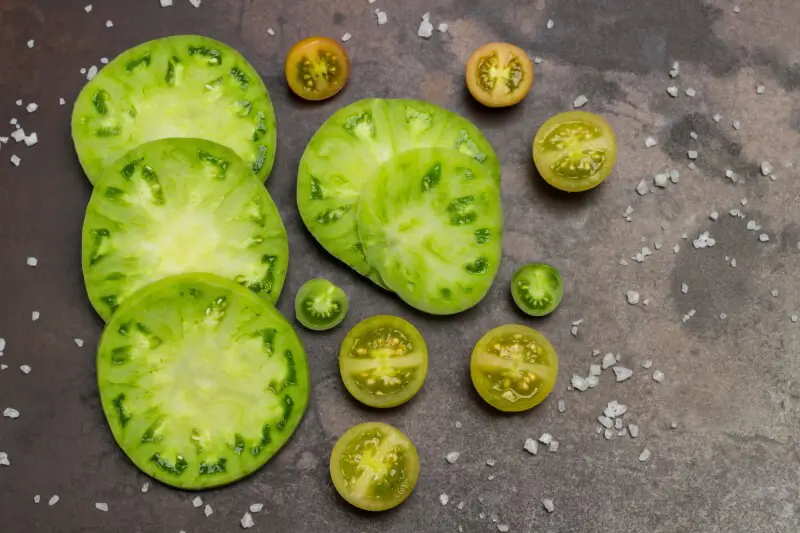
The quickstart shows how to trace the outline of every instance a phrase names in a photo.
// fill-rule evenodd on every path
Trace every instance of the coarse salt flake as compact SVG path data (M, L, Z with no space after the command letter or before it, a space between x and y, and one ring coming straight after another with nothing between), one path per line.
M430 13L424 13L418 31L418 36L423 38L428 39L432 36L434 28L430 20Z
M246 512L243 516L240 522L243 529L247 529L252 528L255 524L254 520L249 512Z
M108 510L108 503L98 502L96 503L95 504L95 508L100 511L105 512L109 511Z

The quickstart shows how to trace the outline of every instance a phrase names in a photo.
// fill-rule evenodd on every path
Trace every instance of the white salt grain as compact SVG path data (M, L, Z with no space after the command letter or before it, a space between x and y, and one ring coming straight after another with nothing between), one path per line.
M20 414L18 410L8 407L10 408L6 408L3 412L3 416L10 419L16 419L18 418Z
M254 520L249 512L246 512L242 518L240 522L243 529L247 529L252 528L255 524Z
M690 97L694 97L696 94L696 90L690 87L691 88L687 88L685 91L686 96Z
M657 141L654 137L650 136L648 136L647 138L646 136L644 143L645 147L649 148L653 147L657 145Z
M112 28L114 25L113 21L109 20L107 20L105 24L106 27L108 28Z
M86 79L90 81L96 76L98 72L98 68L94 65L92 65L88 70L86 75Z
M145 482L142 486L141 488L141 492L143 493L147 493L149 489L150 485L150 483L149 482Z
M698 152L694 150L689 150L687 153L688 158L691 160L696 160L698 157Z
M200 7L202 0L189 0L190 4L194 6L192 7L198 8Z
M615 356L614 355L614 354L609 352L605 354L602 360L602 369L604 370L615 365L617 361Z
M637 438L639 434L639 429L638 425L634 424L630 424L629 423L628 428L629 433L632 438Z
M581 392L587 391L588 385L586 379L576 374L574 374L571 379L571 384L573 388Z
M432 36L434 28L430 21L430 13L425 13L422 18L418 31L418 36L423 38L428 39Z
M17 155L13 154L10 158L10 161L14 166L19 167L21 160Z
M640 294L636 291L628 291L626 292L626 296L627 302L631 305L635 305L639 303L640 299Z
M544 499L543 498L542 503L544 507L548 513L552 513L555 509L554 503L552 499Z
M616 377L616 382L621 382L626 380L632 376L633 372L632 370L625 367L620 366L616 366L612 369Z
M670 96L674 98L678 96L679 91L677 87L673 86L671 86L667 88L667 92Z
M95 503L95 508L100 511L104 512L108 512L108 505L107 503L97 502L99 503Z
M760 242L768 242L770 239L768 234L764 233L761 233L758 238Z
M256 504L251 504L249 507L249 511L252 513L258 513L262 511L263 510L264 504L260 503L254 503Z
M644 462L645 462L650 459L651 455L651 453L648 448L644 448L644 449L639 456L639 461Z
M203 504L202 498L198 496L192 500L192 503L193 507L198 508L202 506Z
M84 342L82 339L78 338L74 338L73 340L78 347L83 347L84 343Z
M48 504L50 506L52 506L59 502L60 497L58 495L54 495L49 499Z
M26 107L26 111L29 113L34 113L38 108L38 104L31 102Z
M440 23L437 28L437 30L441 33L446 33L449 29L449 25L446 23Z
M773 171L774 170L772 165L767 161L763 161L760 165L760 170L763 176L769 176Z
M32 311L31 316L32 321L34 322L40 319L40 312L38 311Z
M566 409L565 401L563 400L559 400L557 404L557 408L560 413L564 413Z
M275 33L274 29L270 27L270 28L267 29L267 33L271 36L274 36L275 34Z
M546 25L547 29L552 29L554 26L554 21L551 19L549 19Z
M35 504L39 504L41 500L41 496L37 494L38 495L35 495L33 499Z
M30 256L26 260L26 264L31 267L36 267L38 264L38 259L35 257Z
M573 104L573 108L580 108L584 106L588 103L588 98L584 95L580 95L574 100Z
M378 25L383 25L387 23L388 19L387 13L376 8L375 12L377 19L377 20Z
M213 511L212 507L208 504L206 504L204 510L204 514L206 517L210 517L213 513Z
M653 372L652 377L653 380L659 383L663 383L665 377L664 373L658 370L657 370Z
M85 12L88 13L92 11L93 6L90 4L84 7Z
M448 463L451 464L455 464L459 457L460 457L460 453L455 451L454 452L450 452L446 454L445 458Z
M553 436L549 433L543 433L539 438L538 440L543 444L548 445L553 441Z
M169 7L173 5L173 0L160 0L160 5L162 8L167 7Z
M440 505L445 506L449 503L449 497L447 494L443 493L439 496Z
M532 455L537 455L538 449L538 442L531 438L527 438L524 444L523 449L527 452Z
M32 367L28 365L21 365L20 367L20 371L25 374L28 375L32 371Z
M350 40L352 38L352 34L348 32L347 32L343 34L342 39L341 37L342 42L346 42Z

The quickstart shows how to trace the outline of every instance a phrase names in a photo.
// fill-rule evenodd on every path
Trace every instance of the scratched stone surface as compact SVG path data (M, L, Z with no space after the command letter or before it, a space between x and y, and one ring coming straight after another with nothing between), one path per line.
M163 10L156 0L94 0L90 14L83 9L90 0L2 0L0 14L0 137L10 133L14 116L41 140L30 148L11 142L0 147L0 334L6 341L0 374L0 408L15 407L20 418L0 418L0 451L7 453L11 466L0 466L0 529L4 532L235 532L249 503L263 502L254 531L393 533L497 532L499 524L519 533L632 532L780 533L800 531L800 326L790 316L800 312L800 214L797 208L800 191L800 4L794 0L740 0L688 0L376 0L204 0L197 10L185 0ZM279 122L277 162L268 184L290 234L291 268L279 309L291 317L293 294L306 279L324 275L347 290L352 309L342 327L326 333L300 332L309 352L313 385L310 409L292 441L264 468L239 484L201 494L215 512L207 518L190 504L194 495L153 483L146 494L139 489L146 480L118 450L103 419L95 384L94 351L102 325L85 298L80 269L80 229L90 188L75 158L69 135L70 106L85 80L79 71L144 40L176 33L202 33L232 44L250 59L270 89ZM306 142L325 118L341 106L366 96L423 98L465 115L485 132L503 162L505 253L500 273L488 297L474 309L449 319L433 318L411 310L328 256L304 229L295 207L296 166ZM410 319L424 334L430 350L430 375L422 391L410 404L384 413L363 408L349 398L338 375L337 348L348 329L365 317L390 313ZM378 515L358 512L339 499L329 480L328 461L333 442L350 426L371 419L402 427L420 450L421 474L415 494L397 510ZM472 346L489 328L507 323L525 323L545 332L560 354L559 381L550 399L529 413L505 417L485 406L471 388L467 367ZM617 167L605 184L590 193L568 196L549 189L535 173L529 149L537 127L551 115L568 109L581 93L589 99L585 109L605 115L620 141ZM537 58L535 87L524 103L507 110L489 111L476 104L465 90L463 67L472 50L490 40L512 41ZM349 85L337 98L310 105L291 97L283 78L283 59L292 42L315 33L338 38L347 31L354 36L346 45L353 67ZM568 287L561 308L550 318L534 321L517 312L507 292L515 268L533 260L546 260L560 269ZM594 349L618 354L634 376L619 384L606 369L597 387L582 393L567 388L572 374L587 376ZM599 435L597 418L612 399L630 407L623 419L640 427L639 437ZM549 431L560 443L558 451L531 456L523 450L524 440ZM423 12L450 28L426 41L416 35ZM679 170L681 181L662 190L653 186L654 173ZM692 241L705 230L717 241L713 248L695 249ZM624 295L637 290L649 304L628 305ZM40 104L32 115L14 103L17 99ZM760 174L762 160L774 165L774 180ZM379 27L373 9L386 10L388 23ZM653 252L641 264L632 259L645 246ZM695 169L688 168L687 150L699 151ZM644 178L652 191L642 197L634 190ZM462 452L456 465L444 461L449 451ZM674 61L681 65L677 79L668 77ZM555 501L552 514L542 507L544 497ZM666 376L660 385L650 377L656 369ZM655 148L643 146L648 134L658 139ZM28 255L40 259L37 268L25 266ZM13 153L23 159L18 169L8 162ZM94 502L107 502L109 512L96 511ZM666 92L671 84L681 90L675 99ZM652 458L638 461L645 446ZM752 219L763 229L746 230ZM574 337L571 323L583 319Z

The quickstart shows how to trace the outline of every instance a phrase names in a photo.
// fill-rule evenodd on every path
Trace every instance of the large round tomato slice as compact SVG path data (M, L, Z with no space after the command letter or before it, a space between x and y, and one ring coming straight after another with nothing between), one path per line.
M345 85L349 74L349 59L345 50L340 44L326 37L311 37L298 42L292 47L287 55L285 67L285 73L287 81L292 91L302 98L309 100L321 100L329 98L340 92Z
M470 365L471 377L476 390L485 401L499 410L507 412L525 411L541 403L553 389L557 377L558 359L555 350L546 338L536 330L520 325L504 325L491 330L479 340L473 351Z
M372 407L385 408L401 405L411 399L421 388L427 376L428 359L426 345L421 333L411 324L402 318L391 316L374 316L361 322L352 329L345 338L340 349L340 370L343 381L349 392L359 401Z
M534 78L533 65L525 52L518 47L507 43L491 42L477 49L470 58L466 67L466 80L469 91L479 102L489 107L506 107L516 104L526 96L532 86Z
M408 498L415 486L419 475L419 459L416 449L407 436L395 428L384 423L364 423L349 429L337 442L332 453L330 463L331 478L336 489L347 502L361 509L369 511L383 511L396 507Z
M616 160L617 152L617 145L614 133L610 125L601 117L592 113L581 111L572 111L559 114L546 121L537 132L533 145L533 156L536 167L541 175L550 185L567 192L578 192L592 189L604 181L611 172Z

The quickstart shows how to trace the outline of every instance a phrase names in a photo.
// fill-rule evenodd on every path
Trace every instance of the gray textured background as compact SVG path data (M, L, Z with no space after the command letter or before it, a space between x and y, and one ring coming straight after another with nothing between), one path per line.
M204 0L199 10L180 0L170 9L159 9L157 0L94 0L92 14L82 9L90 0L1 0L0 9L0 124L15 116L41 139L36 147L0 147L0 336L7 340L0 381L0 406L21 410L19 420L0 419L0 450L10 454L11 467L0 467L0 532L234 532L248 503L264 502L255 531L409 532L497 531L492 515L513 532L797 532L800 528L799 326L788 317L800 311L798 177L800 146L800 3L795 0L743 0L738 15L725 0L407 0L399 2L356 0ZM192 495L154 484L146 495L138 490L146 479L119 453L105 425L95 390L93 352L101 327L84 294L80 270L80 227L90 188L72 152L68 126L71 103L84 82L78 71L144 40L180 32L208 34L240 49L263 75L274 99L279 125L278 159L268 184L291 235L291 270L279 309L291 316L293 293L309 277L323 275L344 287L351 299L351 312L342 326L325 334L303 333L314 377L310 409L295 437L262 471L237 485L202 495L215 511L209 519L189 504ZM295 207L295 169L304 145L321 122L337 108L365 96L424 98L464 114L484 130L502 159L506 222L504 263L490 295L475 309L447 320L417 314L328 257L303 228ZM431 368L425 388L411 404L382 414L350 401L338 376L336 353L342 337L358 321L377 312L405 316L422 330L430 348ZM373 516L355 511L339 500L328 478L328 454L337 437L353 423L378 419L403 428L420 449L423 473L414 495L396 511ZM503 417L483 405L471 388L467 371L471 347L487 329L509 322L531 323L550 338L562 358L558 384L551 398L532 412ZM569 198L545 187L533 170L529 147L536 129L548 116L567 109L579 93L588 96L587 110L603 113L615 127L620 147L617 169L602 188ZM531 96L516 108L489 112L476 105L463 88L463 65L471 51L488 40L510 40L542 59ZM334 100L309 106L289 96L282 74L284 54L293 41L316 33L339 38L347 30L353 69L348 88ZM518 314L506 292L514 268L530 260L547 260L561 269L568 289L556 315L534 322ZM629 381L616 385L608 370L597 389L581 393L566 390L572 373L586 375L594 348L621 353L623 363L637 371ZM629 405L628 420L642 426L640 438L597 436L595 419L611 399ZM640 198L633 189L640 180L672 168L681 170L681 183ZM549 430L562 444L558 452L531 457L522 450L523 440ZM415 36L423 12L431 10L434 23L450 22L450 31L426 41ZM736 206L762 224L771 241L762 243L727 211ZM657 241L665 245L643 263L620 266L618 261ZM706 229L717 239L713 249L694 250L690 240ZM659 386L638 363L649 358L667 377ZM632 288L651 300L649 307L627 305L623 294ZM666 87L696 88L696 97L669 98ZM757 174L761 160L773 162L777 181ZM33 116L13 104L17 98L40 103ZM33 504L33 495L62 497L55 507ZM688 149L699 150L698 171L686 169ZM675 59L681 62L681 74L673 83L666 75ZM443 455L455 449L463 454L455 466L446 464ZM389 23L378 27L373 8L387 10ZM723 176L729 167L745 180L735 185ZM554 498L556 511L546 515L540 499ZM570 336L570 322L584 318L577 338ZM657 136L658 147L644 149L645 135ZM20 169L7 163L12 152L23 157ZM637 461L644 445L653 452L647 463ZM620 216L628 205L636 209L629 224ZM27 255L41 260L35 270L24 265ZM97 501L110 504L108 514L94 510ZM450 494L451 505L439 505L440 493ZM34 367L27 377L17 369L23 363ZM697 314L685 324L680 318L692 308ZM566 413L556 411L557 399L566 400ZM39 322L30 322L33 308L42 312Z

